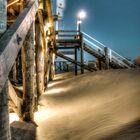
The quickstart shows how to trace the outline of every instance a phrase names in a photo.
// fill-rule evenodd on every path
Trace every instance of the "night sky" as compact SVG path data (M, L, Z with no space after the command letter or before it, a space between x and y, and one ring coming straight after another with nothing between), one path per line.
M64 14L64 28L67 29L76 29L76 18L78 11L82 9L86 11L87 13L87 17L83 21L82 26L82 30L95 38L107 46L111 48L125 57L133 59L140 55L140 0L66 0L66 8Z

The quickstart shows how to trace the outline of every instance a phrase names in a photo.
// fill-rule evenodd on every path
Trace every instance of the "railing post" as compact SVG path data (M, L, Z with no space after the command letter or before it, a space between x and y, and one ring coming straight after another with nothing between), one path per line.
M102 70L102 63L100 58L98 58L98 62L99 70ZM98 50L99 54L101 54L101 50L99 48Z
M75 47L75 60L77 63L77 47ZM78 74L77 69L77 64L75 64L75 75L77 75Z
M34 109L35 93L35 85L34 87L35 79L35 74L34 76L35 70L35 66L34 68L35 62L35 57L34 53L35 49L34 42L35 41L34 36L34 24L33 22L30 28L26 37L26 39L24 45L22 49L22 63L23 79L23 99L22 112L22 116L24 121L30 122L34 121Z
M84 48L83 44L84 46L83 41L83 37L82 33L80 33L81 45L80 43L81 47L81 63L82 65L81 70L81 74L84 74L84 70L83 66L84 62L84 53L83 46Z
M109 69L109 63L108 52L108 48L106 47L104 48L105 60L105 69Z

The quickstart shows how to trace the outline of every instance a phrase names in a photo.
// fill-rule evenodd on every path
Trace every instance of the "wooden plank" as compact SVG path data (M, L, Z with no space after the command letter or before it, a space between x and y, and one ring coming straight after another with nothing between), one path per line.
M81 63L74 60L66 56L65 56L59 52L57 52L56 55L72 63L84 68L84 69L88 70L92 72L98 70L96 68L92 68L84 64L82 65Z
M4 34L0 40L0 66L1 64L0 71L0 92L1 92L3 87L5 83L9 73L14 63L16 58L19 51L22 46L23 42L25 39L27 33L32 23L35 19L35 16L38 9L39 3L38 5L38 0L36 0L34 1L29 3L27 7L24 10L19 16L12 26L8 29L6 33Z

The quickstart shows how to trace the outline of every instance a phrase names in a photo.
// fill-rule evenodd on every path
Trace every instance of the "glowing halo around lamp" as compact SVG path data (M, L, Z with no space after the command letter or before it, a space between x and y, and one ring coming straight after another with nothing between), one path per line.
M83 19L86 17L86 12L84 10L80 10L82 11L79 11L78 16L78 18Z

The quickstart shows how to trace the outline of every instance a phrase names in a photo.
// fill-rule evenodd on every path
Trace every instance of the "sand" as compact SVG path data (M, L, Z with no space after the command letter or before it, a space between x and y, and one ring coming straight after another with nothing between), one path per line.
M41 97L39 103L39 111L35 115L35 120L38 125L37 130L37 140L140 140L140 76L140 70L110 70L106 71L101 71L90 73L67 79L65 74L65 80L62 80L63 79L62 75L57 76L56 80L50 83L48 89ZM57 80L60 78L61 80Z

